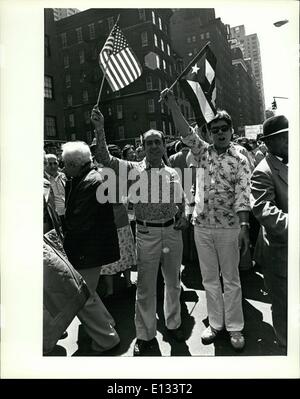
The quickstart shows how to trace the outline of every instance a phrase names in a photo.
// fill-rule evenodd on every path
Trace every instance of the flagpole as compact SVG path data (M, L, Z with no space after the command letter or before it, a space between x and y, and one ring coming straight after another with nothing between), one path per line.
M181 77L185 75L185 74L196 61L201 56L204 54L207 48L210 44L210 42L207 42L206 44L198 53L191 61L188 65L180 74L175 80L172 84L168 89L169 90L171 90L175 85L181 78ZM160 103L162 99L160 97L159 101Z
M109 62L110 56L109 56L107 61L103 76L101 84L99 91L96 105L99 107L100 98L102 91L103 86L105 77L106 77L106 73ZM113 30L117 24L119 20L120 16L120 14L119 13L116 21L113 27L110 32L110 33L108 37L110 36Z

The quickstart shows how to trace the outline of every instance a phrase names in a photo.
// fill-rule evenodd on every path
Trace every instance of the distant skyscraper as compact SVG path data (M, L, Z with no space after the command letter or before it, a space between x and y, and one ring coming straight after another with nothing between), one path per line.
M231 38L237 39L236 45L240 47L243 53L244 59L248 61L251 65L251 68L256 80L256 84L260 94L261 109L261 113L264 114L265 107L264 92L262 71L262 67L259 41L256 33L254 34L246 35L245 28L244 24L239 26L233 27L230 29L231 33Z
M77 13L81 11L80 10L75 8L53 8L54 18L55 21L60 20L60 19L68 17Z

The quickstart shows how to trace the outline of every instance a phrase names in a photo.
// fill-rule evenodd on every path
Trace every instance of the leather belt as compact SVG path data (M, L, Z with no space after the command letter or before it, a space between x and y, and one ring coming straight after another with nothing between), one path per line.
M174 218L162 223L156 222L151 222L143 221L136 219L136 223L147 227L166 227L171 225L174 224L175 220L175 218Z

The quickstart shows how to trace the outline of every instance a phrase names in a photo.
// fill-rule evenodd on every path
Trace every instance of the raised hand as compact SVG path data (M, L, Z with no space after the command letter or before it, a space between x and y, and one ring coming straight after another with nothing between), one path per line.
M97 105L92 109L91 116L91 121L94 125L96 130L99 129L103 129L104 127L104 118L102 114Z

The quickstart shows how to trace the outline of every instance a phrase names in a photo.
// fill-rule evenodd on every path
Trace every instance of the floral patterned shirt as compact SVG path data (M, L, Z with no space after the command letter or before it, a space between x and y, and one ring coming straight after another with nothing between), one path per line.
M148 221L166 221L174 218L178 211L185 212L185 202L179 176L175 169L167 166L162 162L159 168L152 168L145 159L139 162L134 162L122 160L112 156L108 151L104 134L103 134L100 141L97 145L95 156L96 160L104 166L113 169L124 187L119 187L121 194L125 192L129 201L133 203L135 215L136 219ZM134 195L136 199L140 197L139 201L134 200ZM144 195L140 195L145 188Z
M195 202L195 206L192 219L193 224L204 227L223 228L239 228L239 220L237 212L242 211L250 211L250 184L251 170L247 158L236 149L232 142L224 153L218 154L213 145L207 143L199 137L195 130L191 129L191 133L182 139L191 149L190 153L187 158L187 165L190 167L197 167L197 172Z

